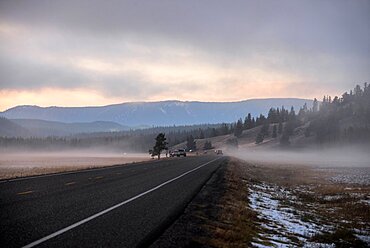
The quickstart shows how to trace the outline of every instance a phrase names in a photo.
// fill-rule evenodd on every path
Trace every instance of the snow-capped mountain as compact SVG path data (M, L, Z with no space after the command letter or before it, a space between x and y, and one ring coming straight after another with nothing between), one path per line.
M306 103L310 107L313 100L290 98L273 98L271 99L255 99L236 102L219 102L171 101L149 102L140 102L126 103L96 107L42 107L25 105L12 108L0 113L0 115L9 119L37 119L49 121L56 121L68 123L104 121L115 122L122 125L135 127L140 125L153 126L185 125L211 123L233 122L240 118L244 118L249 112L254 116L261 114L266 114L271 107L278 107L285 106L288 110L292 106L297 110Z

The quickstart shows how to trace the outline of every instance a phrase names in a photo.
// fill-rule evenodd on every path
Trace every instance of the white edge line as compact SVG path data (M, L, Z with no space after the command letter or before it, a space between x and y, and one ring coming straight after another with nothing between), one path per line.
M42 243L57 236L77 227L94 219L111 211L128 203L160 188L170 183L183 177L188 174L197 170L221 158L216 158L191 170L184 173L163 183L158 185L155 187L137 195L129 199L115 205L109 208L95 214L89 217L84 219L53 233L33 242L27 245L23 246L23 248L30 248Z

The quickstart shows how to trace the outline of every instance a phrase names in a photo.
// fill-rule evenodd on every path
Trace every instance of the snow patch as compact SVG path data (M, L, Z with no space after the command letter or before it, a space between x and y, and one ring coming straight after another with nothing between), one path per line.
M308 239L314 235L331 229L330 226L321 225L311 222L303 221L298 211L292 207L282 204L281 199L293 201L297 199L287 190L276 186L272 186L265 184L255 185L249 189L250 191L249 197L250 207L258 213L258 216L261 221L261 227L267 230L268 234L263 236L275 247L282 247L301 246L301 244L307 243Z

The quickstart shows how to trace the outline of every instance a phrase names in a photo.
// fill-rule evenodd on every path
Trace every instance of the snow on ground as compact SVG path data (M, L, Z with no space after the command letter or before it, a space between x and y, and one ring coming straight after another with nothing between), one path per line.
M323 221L314 211L317 206L315 204L301 203L295 193L302 192L314 194L309 187L303 186L298 186L291 190L282 187L261 183L250 186L249 191L249 196L250 208L257 212L260 223L261 231L259 237L251 244L255 247L277 247L281 248L290 247L322 247L330 248L336 246L333 244L325 244L313 242L310 238L318 234L329 233L335 231L336 223L332 222ZM358 238L370 246L370 240L369 229L364 224L365 229L353 229L354 235ZM316 195L317 199L329 201L333 201L349 196L343 195ZM364 199L362 194L351 193L352 200L368 204L368 197ZM334 206L327 210L334 213L337 210ZM336 220L339 221L351 223L352 220Z
M290 206L286 201L295 201L296 199L289 191L280 187L263 184L255 185L250 188L250 196L249 194L250 207L258 213L258 216L261 221L261 227L266 230L266 234L264 234L262 238L270 243L270 245L266 246L262 244L261 240L257 240L252 244L257 247L283 247L302 246L302 244L307 243L309 238L318 233L332 229L330 228L332 227L302 220L300 212ZM311 247L333 247L333 246L325 244L311 243ZM283 203L283 198L285 202Z
M334 176L330 178L330 182L331 181L335 183L358 184L365 185L370 185L370 167L346 167L342 168L323 168L317 169L326 172L331 172L336 174Z

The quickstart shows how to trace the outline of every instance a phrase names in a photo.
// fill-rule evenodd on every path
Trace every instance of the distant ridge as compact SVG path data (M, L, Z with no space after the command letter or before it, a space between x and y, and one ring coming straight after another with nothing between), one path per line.
M5 136L9 137L13 137L30 136L31 134L29 130L3 117L0 117L0 137L5 137Z
M271 107L278 107L285 106L288 110L292 106L297 110L306 103L310 107L313 100L293 98L269 98L267 99L254 99L236 102L209 102L187 101L174 101L176 100L153 102L136 102L116 104L104 106L76 107L43 107L26 105L14 107L0 113L0 115L9 119L36 119L40 120L62 122L66 123L103 121L108 122L114 122L124 126L130 126L134 127L143 125L154 126L189 125L196 124L211 123L233 122L240 118L244 118L249 112L254 116L261 114L266 114Z

